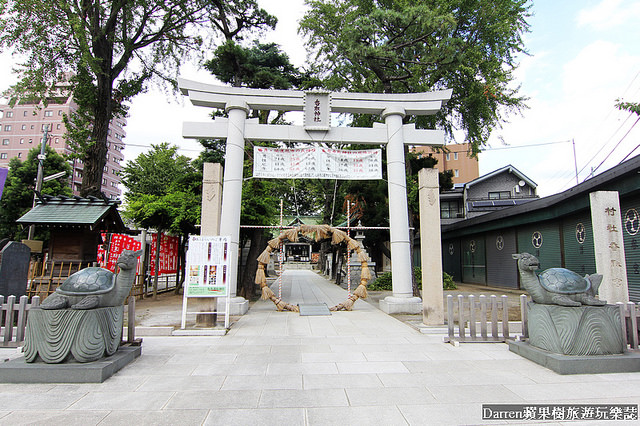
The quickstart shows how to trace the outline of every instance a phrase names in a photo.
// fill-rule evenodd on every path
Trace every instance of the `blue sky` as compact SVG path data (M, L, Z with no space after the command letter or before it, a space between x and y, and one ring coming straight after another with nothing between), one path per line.
M573 150L571 140L575 142L580 182L609 155L608 159L596 170L597 174L617 164L640 143L640 123L633 127L637 117L614 109L616 97L640 103L640 1L623 0L553 1L533 1L530 33L525 35L525 44L531 55L522 57L520 67L516 72L516 83L521 85L521 93L529 97L529 109L524 111L522 116L512 116L490 139L488 149L480 155L480 173L485 174L510 163L539 185L538 192L543 196L567 189L576 183ZM186 155L196 156L200 148L198 143L181 139L181 122L207 120L207 110L193 107L179 96L153 89L134 99L128 121L126 159L133 159L151 144L166 141L178 144ZM268 34L264 39L279 43L296 65L303 65L306 57L303 41L297 34L297 22L304 13L303 0L257 0L266 9L280 18L276 33ZM3 53L0 57L0 90L15 82L10 73L11 56ZM214 81L208 72L199 71L195 66L185 66L182 72L183 77L209 82Z
M522 117L514 117L492 136L490 143L491 148L503 148L501 140L510 145L510 149L487 149L480 157L480 173L486 173L511 163L538 184L540 195L548 195L569 188L576 183L572 143L568 142L525 148L514 147L575 140L580 183L609 155L608 159L597 169L596 174L616 165L640 143L640 125L632 126L638 117L615 110L614 105L617 98L638 102L640 97L640 25L640 2L616 0L598 1L535 1L532 9L534 16L530 19L531 31L524 39L531 56L522 58L520 69L515 73L523 94L530 97L528 110L524 111ZM640 154L640 148L634 154Z

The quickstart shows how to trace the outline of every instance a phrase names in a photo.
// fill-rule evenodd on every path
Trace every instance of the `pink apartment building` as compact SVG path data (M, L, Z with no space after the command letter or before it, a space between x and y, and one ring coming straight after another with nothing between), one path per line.
M63 116L74 111L77 107L68 91L61 89L47 106L26 102L19 102L14 107L4 104L0 104L0 167L7 168L10 160L15 157L26 161L28 150L35 148L39 148L46 125L49 130L47 144L61 154L70 154L72 149L67 145L64 137L66 130L63 120ZM125 131L126 119L122 118L114 118L109 127L107 160L104 171L102 185L102 192L110 199L119 199L121 194L119 174L122 168ZM81 160L72 160L73 175L70 182L74 195L78 195L82 179L83 165ZM43 172L47 177L47 170Z

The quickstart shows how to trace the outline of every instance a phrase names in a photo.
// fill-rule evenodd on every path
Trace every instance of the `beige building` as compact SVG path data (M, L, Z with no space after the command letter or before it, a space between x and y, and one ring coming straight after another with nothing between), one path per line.
M10 160L15 157L23 161L27 158L28 151L34 148L39 148L43 137L45 126L49 129L47 144L61 154L70 154L71 150L65 140L64 136L66 129L62 118L76 110L77 106L69 92L61 84L61 89L47 106L26 102L19 102L14 107L4 104L0 104L0 167L7 168ZM126 119L116 118L110 123L108 137L108 148L107 161L105 165L101 190L110 199L119 199L122 192L119 186L121 180L119 174L122 168L125 131ZM71 185L74 195L78 195L82 179L83 165L81 160L72 160L71 163L73 170Z
M469 157L470 149L469 144L464 143L462 144L451 144L445 145L437 151L433 147L425 146L412 148L412 152L423 155L435 157L438 161L435 167L438 171L453 170L453 184L461 184L469 182L479 177L479 167L478 158L473 158Z

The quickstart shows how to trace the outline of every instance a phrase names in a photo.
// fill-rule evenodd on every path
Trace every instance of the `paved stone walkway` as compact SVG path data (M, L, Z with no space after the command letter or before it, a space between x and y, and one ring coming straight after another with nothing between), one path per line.
M442 343L442 336L424 335L363 301L357 301L352 312L335 312L330 316L302 317L295 313L279 313L271 302L259 301L234 326L225 337L144 337L143 356L104 383L80 385L0 384L0 425L36 424L61 425L375 425L508 424L500 421L482 421L481 403L616 403L637 404L640 400L640 373L562 376L509 352L505 344L464 344L457 347ZM324 302L332 306L346 299L346 292L310 271L288 271L282 296L290 303ZM591 421L582 424L595 425L599 422ZM623 422L602 422L611 425Z

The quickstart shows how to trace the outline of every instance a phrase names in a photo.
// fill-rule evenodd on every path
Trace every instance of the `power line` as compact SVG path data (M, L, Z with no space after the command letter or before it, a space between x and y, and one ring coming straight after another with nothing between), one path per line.
M533 144L526 145L512 146L507 146L503 147L493 148L490 147L482 150L483 153L487 151L492 151L501 150L512 149L525 148L542 146L558 144L565 143L569 143L572 141L570 140L566 140L562 141L548 142Z
M626 137L640 120L640 116L638 118L615 146L605 158L591 173L595 173L598 169L611 155L616 150ZM589 178L587 177L583 182L587 180Z

